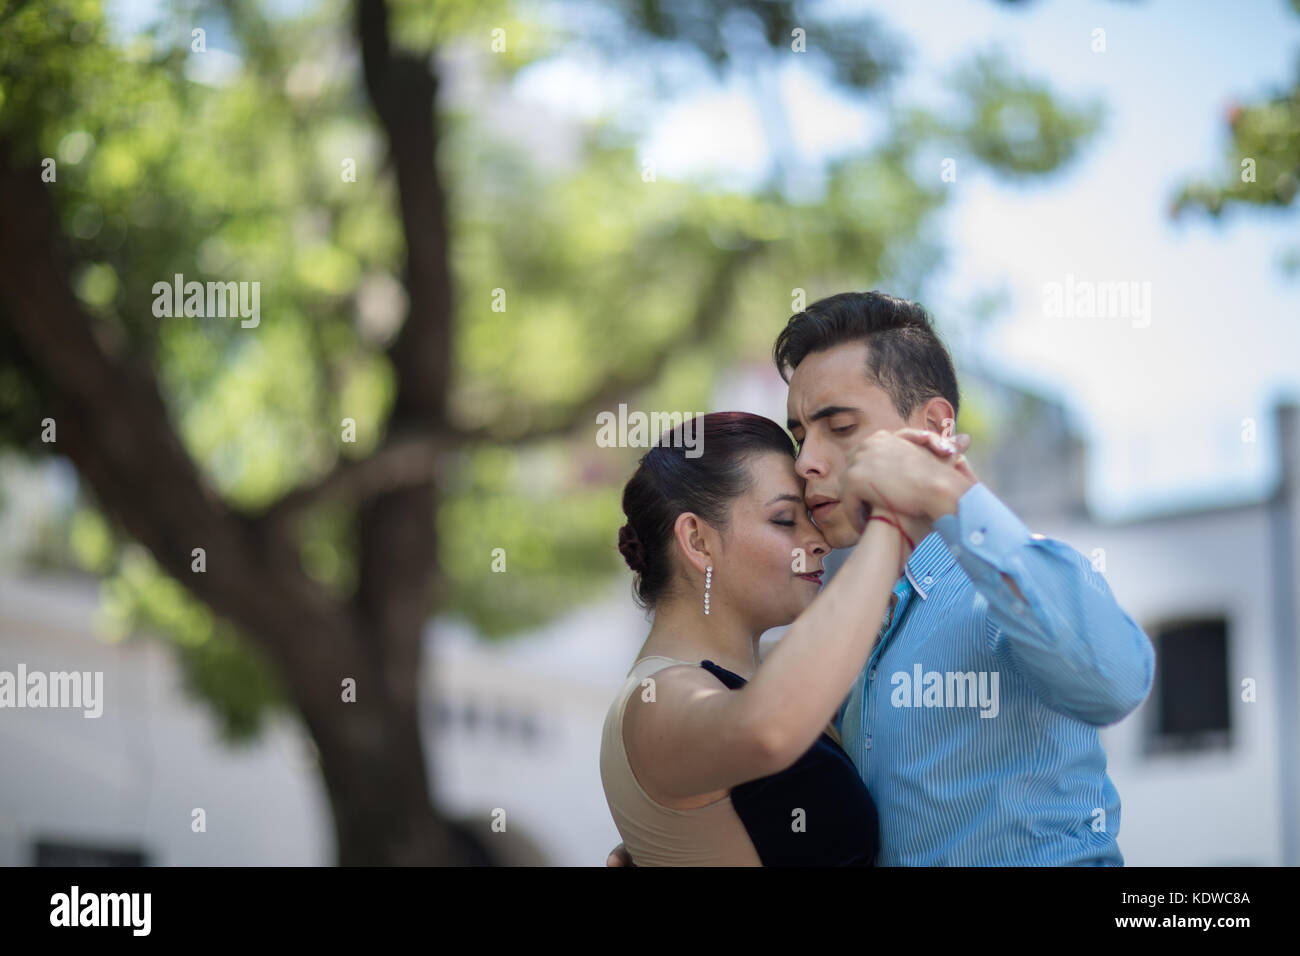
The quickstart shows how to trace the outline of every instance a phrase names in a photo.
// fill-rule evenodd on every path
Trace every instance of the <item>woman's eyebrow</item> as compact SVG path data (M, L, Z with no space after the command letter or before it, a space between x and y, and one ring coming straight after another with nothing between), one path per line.
M765 507L780 501L789 501L799 503L803 503L804 499L802 496L786 493L775 497L766 503Z

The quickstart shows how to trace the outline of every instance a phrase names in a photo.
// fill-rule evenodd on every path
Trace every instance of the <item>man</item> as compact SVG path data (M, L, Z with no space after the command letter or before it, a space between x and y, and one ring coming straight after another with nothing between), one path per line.
M796 470L806 480L805 503L832 548L848 548L858 542L866 510L915 516L932 531L917 544L895 589L895 604L876 647L835 719L843 743L877 804L881 829L877 865L1124 865L1116 840L1120 822L1120 798L1108 775L1097 728L1120 721L1139 705L1151 689L1155 657L1148 637L1116 603L1107 584L1084 557L1063 543L1031 533L965 466L956 472L916 442L925 432L947 435L960 407L953 362L921 305L876 292L831 295L791 318L774 345L774 360L788 386L788 425L799 447ZM607 863L628 863L618 848Z

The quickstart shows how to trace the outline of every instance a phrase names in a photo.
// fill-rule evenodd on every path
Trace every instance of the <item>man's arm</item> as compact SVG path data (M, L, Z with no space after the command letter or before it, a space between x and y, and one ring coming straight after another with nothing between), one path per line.
M1154 670L1154 651L1147 636L1116 602L1106 581L1081 554L1062 542L1031 534L1022 522L981 483L962 489L950 487L936 496L934 530L938 531L988 604L988 640L991 651L1008 656L1053 710L1097 726L1115 723L1136 709L1150 691Z
M960 448L943 446L943 438L920 428L870 434L850 455L845 477L871 507L924 520L941 536L987 602L988 646L1024 674L1044 702L1056 711L1097 726L1117 722L1137 707L1150 690L1154 669L1154 651L1147 636L1117 604L1106 582L1079 553L1061 542L1031 535L1023 523L956 458L957 467L939 461L937 454L959 455Z

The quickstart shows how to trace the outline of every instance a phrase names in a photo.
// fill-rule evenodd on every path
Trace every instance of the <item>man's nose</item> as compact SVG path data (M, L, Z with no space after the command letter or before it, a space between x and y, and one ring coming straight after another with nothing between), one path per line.
M795 462L796 472L801 478L807 479L811 477L821 477L825 475L825 464L817 454L810 449L806 442L801 448Z

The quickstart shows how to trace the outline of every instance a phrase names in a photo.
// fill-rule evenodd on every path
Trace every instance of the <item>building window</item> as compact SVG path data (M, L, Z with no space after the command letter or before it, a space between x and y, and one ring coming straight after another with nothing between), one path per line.
M455 712L452 706L444 697L439 696L435 703L435 723L439 731L444 731L452 725L455 719Z
M522 705L500 702L494 707L483 701L449 699L447 695L441 695L434 704L432 714L433 726L440 735L493 740L506 745L522 744L529 748L538 747L542 734L538 717Z
M1228 676L1228 639L1226 618L1216 617L1181 620L1167 623L1151 631L1156 658L1147 737L1147 753L1187 752L1227 748L1230 744L1230 686Z
M125 847L109 847L41 839L34 844L34 865L39 866L72 867L94 867L117 866L138 867L148 865L147 855L141 850Z

